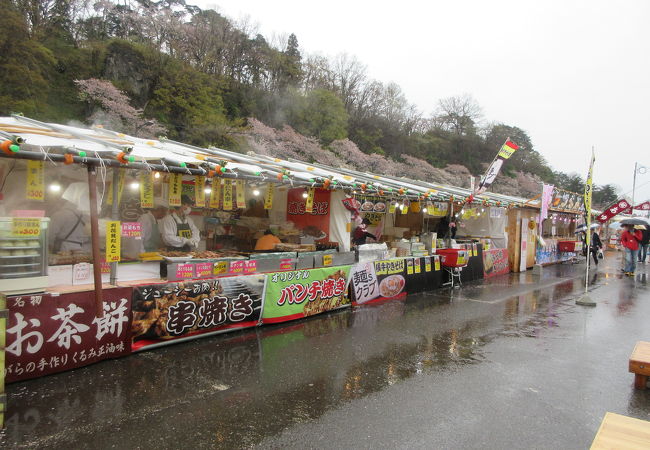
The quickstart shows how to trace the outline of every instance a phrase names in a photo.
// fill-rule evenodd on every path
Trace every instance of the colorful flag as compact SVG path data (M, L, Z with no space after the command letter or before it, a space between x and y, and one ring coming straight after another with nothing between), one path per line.
M591 159L588 173L585 185L584 198L585 209L586 215L586 243L588 255L590 250L589 250L591 238L591 233L590 229L591 221L591 213L593 185L593 167L595 160L595 156L592 148L592 155Z
M601 223L605 223L610 219L618 214L622 214L629 210L631 205L626 199L621 199L610 205L606 208L603 211L598 217L597 220ZM585 205L586 208L586 202Z
M498 154L498 156L502 157L505 159L509 159L519 147L518 145L508 139L502 147Z
M519 147L508 138L501 148L496 156L488 168L485 174L482 178L474 194L482 194L489 188L496 178L505 160L509 159Z

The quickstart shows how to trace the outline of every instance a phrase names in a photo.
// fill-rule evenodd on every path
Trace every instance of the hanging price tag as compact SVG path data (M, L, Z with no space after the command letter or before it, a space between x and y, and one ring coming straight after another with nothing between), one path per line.
M268 182L267 189L264 204L264 209L268 209L267 210L272 208L274 193L274 184Z
M121 226L120 221L110 221L106 223L106 262L116 262L120 261L121 245Z
M169 180L169 187L168 196L169 206L172 207L181 206L182 178L182 174L175 173L170 175Z
M220 262L215 262L213 266L213 275L219 275L227 273L229 270L229 263L226 261L218 261Z
M27 162L26 198L29 200L44 201L44 161L30 161Z
M431 258L429 257L425 257L425 272L431 272L432 267L431 262Z
M232 182L227 179L223 187L223 209L228 211L232 210L233 205L233 201Z
M406 214L407 214L409 209L409 205L405 204L403 209L401 210L401 214L405 215Z
M421 262L420 258L415 258L414 261L414 273L418 274L421 273Z
M118 177L118 204L120 203L124 186L125 180L126 170L113 169L115 170L119 170ZM112 183L108 191L107 202L108 206L113 204L113 188Z
M313 188L309 188L307 193L308 193L305 206L305 212L311 214L313 211L314 197L315 193L315 189Z
M213 179L210 198L209 203L209 207L217 210L220 206L222 188L221 179Z
M195 207L205 207L205 176L195 176Z
M436 257L434 263L435 271L440 271L441 269L441 265L439 257Z
M41 224L41 220L37 218L12 218L12 236L29 237L36 237L40 236Z
M140 204L141 208L154 208L154 185L153 172L143 172L140 176Z
M237 180L236 183L236 207L239 209L245 209L246 207L245 194L245 184L243 180Z
M394 215L396 208L396 203L392 202L391 202L389 208L389 213L393 213Z

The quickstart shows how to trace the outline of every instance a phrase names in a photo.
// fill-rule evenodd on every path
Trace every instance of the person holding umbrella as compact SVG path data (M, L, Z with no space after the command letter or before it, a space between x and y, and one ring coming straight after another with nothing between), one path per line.
M625 254L625 267L622 272L629 276L633 276L636 268L637 257L640 243L642 239L642 234L640 230L635 230L632 221L633 219L629 219L621 222L624 228L624 230L621 236L621 243L624 248Z
M649 246L650 242L650 231L646 225L642 232L642 238L640 244L639 253L639 257L638 261L645 264Z

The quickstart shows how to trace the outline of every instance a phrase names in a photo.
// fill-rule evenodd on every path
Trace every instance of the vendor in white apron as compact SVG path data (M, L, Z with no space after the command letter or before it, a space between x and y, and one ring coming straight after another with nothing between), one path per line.
M167 214L167 207L161 204L155 204L153 209L147 211L138 218L138 222L141 224L142 236L141 242L142 246L141 252L150 252L159 250L164 247L159 227L159 223Z
M188 196L182 196L181 206L173 209L173 211L159 222L159 227L163 243L169 251L190 251L194 249L198 246L200 239L200 232L189 216L191 212L192 201Z
M88 185L82 182L74 182L67 187L62 196L64 203L52 216L48 232L48 239L53 253L76 251L80 253L91 253L91 241L89 229L90 220L89 215L90 206L89 202Z

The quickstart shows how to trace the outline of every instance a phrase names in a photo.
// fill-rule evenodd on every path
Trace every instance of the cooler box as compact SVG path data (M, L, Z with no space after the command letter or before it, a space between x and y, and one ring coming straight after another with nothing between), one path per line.
M436 253L441 256L441 262L444 267L462 267L467 265L469 260L469 254L467 250L463 249L438 249Z
M558 244L558 250L561 252L578 252L582 251L582 244L584 244L580 241L559 241Z

